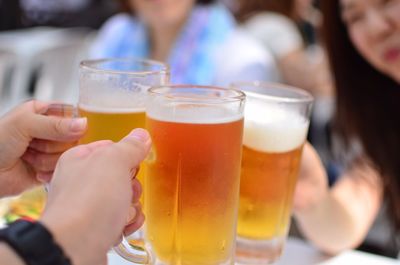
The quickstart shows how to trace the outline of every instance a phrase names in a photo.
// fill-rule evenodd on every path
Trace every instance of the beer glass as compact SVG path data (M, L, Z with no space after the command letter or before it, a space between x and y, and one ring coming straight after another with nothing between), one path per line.
M88 129L80 143L84 144L100 140L107 140L118 141L128 134L132 129L140 127L145 128L145 108L147 96L147 90L152 86L156 86L165 84L169 82L169 69L165 64L150 60L132 59L109 59L91 60L83 61L80 65L80 88L78 109L80 116L87 117ZM132 260L137 254L142 255L142 259L146 257L146 253L140 252L140 249L131 249L124 237L123 244L115 248L116 252L125 258ZM143 176L143 166L138 175L138 180L145 186Z
M243 113L245 96L241 91L214 87L175 85L152 88L149 91L149 98L146 113L146 124L152 138L153 146L151 154L146 161L147 166L145 192L145 206L146 223L145 230L146 246L151 251L154 264L173 265L179 264L192 265L217 265L234 263L234 255L240 172L242 135L243 131Z
M238 234L236 256L238 264L270 264L280 257L284 243L286 239L289 226L293 196L298 174L303 145L305 141L309 125L310 113L313 100L311 95L302 90L281 85L256 82L233 83L233 87L244 91L247 97L245 113L245 122L243 144L243 155L241 173L240 198L237 230Z

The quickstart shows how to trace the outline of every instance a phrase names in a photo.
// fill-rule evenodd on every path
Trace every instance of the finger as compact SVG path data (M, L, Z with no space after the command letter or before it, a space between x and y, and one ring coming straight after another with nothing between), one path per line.
M56 141L68 142L69 141L76 141L80 139L83 135L86 129L87 125L87 118L63 118L51 116L47 116L36 114L32 115L28 115L21 125L22 133L28 134L29 137L34 138Z
M22 177L5 178L2 182L1 190L0 195L5 196L12 196L20 194L24 191L34 187L41 183L34 177L36 173L34 170L29 164L24 161L19 160L15 165L16 172L23 172L21 175Z
M139 214L137 220L133 223L126 226L123 231L124 235L129 235L137 231L143 224L145 220L145 217L143 213Z
M115 151L116 149L116 154L120 157L119 162L120 162L132 169L137 168L139 165L145 158L150 150L151 142L150 136L146 130L139 128L133 130L130 134L125 137L119 142L114 145Z
M132 168L131 171L132 175L132 179L135 179L137 176L140 170L140 166L136 167L138 168Z
M36 176L36 178L39 182L44 183L49 183L51 180L53 176L54 171L50 171L52 172L38 172Z
M58 142L46 140L38 139L34 139L30 142L29 147L34 150L45 153L61 153L77 145L77 141L69 142Z
M131 220L135 220L137 213L136 207L133 205L132 205L129 207L128 214L126 221L126 224L129 224L135 222Z
M139 202L140 198L142 194L142 187L140 183L136 178L134 181L133 179L132 186L133 192L132 203L136 203Z
M142 209L142 205L138 202L133 204L132 204L129 209L127 222L125 223L128 225L136 222L137 221L140 214L143 214Z
M62 154L62 153L49 154L40 152L30 149L28 149L21 158L33 167L36 172L49 172L54 170L58 161L58 160Z
M77 109L72 105L60 103L53 103L41 108L44 110L40 110L36 113L41 114L48 116L68 117L76 117L77 115ZM36 102L36 104L41 104L41 102Z

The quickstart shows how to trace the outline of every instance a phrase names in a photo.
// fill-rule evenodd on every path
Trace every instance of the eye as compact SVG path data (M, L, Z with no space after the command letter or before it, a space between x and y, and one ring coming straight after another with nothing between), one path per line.
M382 7L386 10L389 10L397 8L400 6L400 0L385 0L384 3L384 7Z
M348 25L352 25L359 22L363 20L365 16L363 12L357 12L350 12L346 14L343 16L344 22Z

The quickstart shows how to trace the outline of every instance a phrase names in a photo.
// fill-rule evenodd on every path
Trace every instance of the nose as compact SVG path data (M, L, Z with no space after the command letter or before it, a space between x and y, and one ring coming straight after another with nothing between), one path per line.
M369 33L372 37L379 38L387 36L390 33L394 26L390 18L387 17L384 13L377 10L371 10L367 15Z
M388 7L387 13L389 18L399 31L400 27L400 0L398 0L392 4Z

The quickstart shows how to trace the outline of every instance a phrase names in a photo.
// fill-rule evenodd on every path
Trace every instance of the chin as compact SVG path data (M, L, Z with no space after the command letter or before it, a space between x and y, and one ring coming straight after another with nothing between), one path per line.
M395 80L400 86L400 75L398 74L392 78ZM399 73L398 71L397 73Z

